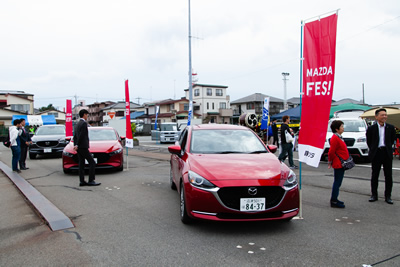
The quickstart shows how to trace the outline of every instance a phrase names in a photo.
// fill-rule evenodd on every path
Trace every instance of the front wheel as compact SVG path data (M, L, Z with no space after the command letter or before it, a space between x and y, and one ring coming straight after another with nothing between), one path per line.
M36 159L36 156L38 156L34 153L29 153L29 158L32 159Z
M180 214L181 220L184 224L188 224L193 220L188 216L186 208L186 204L184 188L183 182L181 182L180 193Z

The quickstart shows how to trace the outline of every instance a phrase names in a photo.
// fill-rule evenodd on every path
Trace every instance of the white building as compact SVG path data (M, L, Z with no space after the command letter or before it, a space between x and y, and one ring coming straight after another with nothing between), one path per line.
M227 94L227 90L228 86L215 85L199 84L194 84L192 92L193 94L193 112L196 113L201 114L203 122L204 123L212 122L217 123L230 123L233 112L230 106L230 98ZM185 89L186 98L189 99L189 89Z

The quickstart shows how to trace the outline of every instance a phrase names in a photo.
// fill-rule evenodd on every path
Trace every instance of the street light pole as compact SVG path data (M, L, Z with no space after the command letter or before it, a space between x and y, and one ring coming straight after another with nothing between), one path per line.
M282 75L283 75L284 87L284 110L287 110L288 109L287 102L287 90L286 81L288 80L287 77L288 76L291 74L283 72Z

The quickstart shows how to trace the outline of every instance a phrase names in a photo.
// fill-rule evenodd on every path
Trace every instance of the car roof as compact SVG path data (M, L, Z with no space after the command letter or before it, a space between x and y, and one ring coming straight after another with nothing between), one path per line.
M193 130L210 130L208 129L217 130L249 130L249 128L242 126L227 124L200 124L198 125L193 125L191 126Z
M114 128L113 127L99 126L91 126L93 127L88 127L88 129L93 130L105 129L109 129L114 130Z

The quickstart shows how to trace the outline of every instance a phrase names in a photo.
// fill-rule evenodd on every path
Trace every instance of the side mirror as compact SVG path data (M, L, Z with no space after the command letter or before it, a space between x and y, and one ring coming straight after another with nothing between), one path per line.
M275 153L277 150L277 146L275 145L269 145L267 146L270 151L270 152Z
M71 136L67 136L66 138L65 136L65 140L69 142L73 139L72 138Z
M180 155L181 153L181 149L180 145L172 145L174 146L169 146L168 149L168 151L172 154Z
M121 141L122 140L125 140L126 137L124 136L120 136Z

